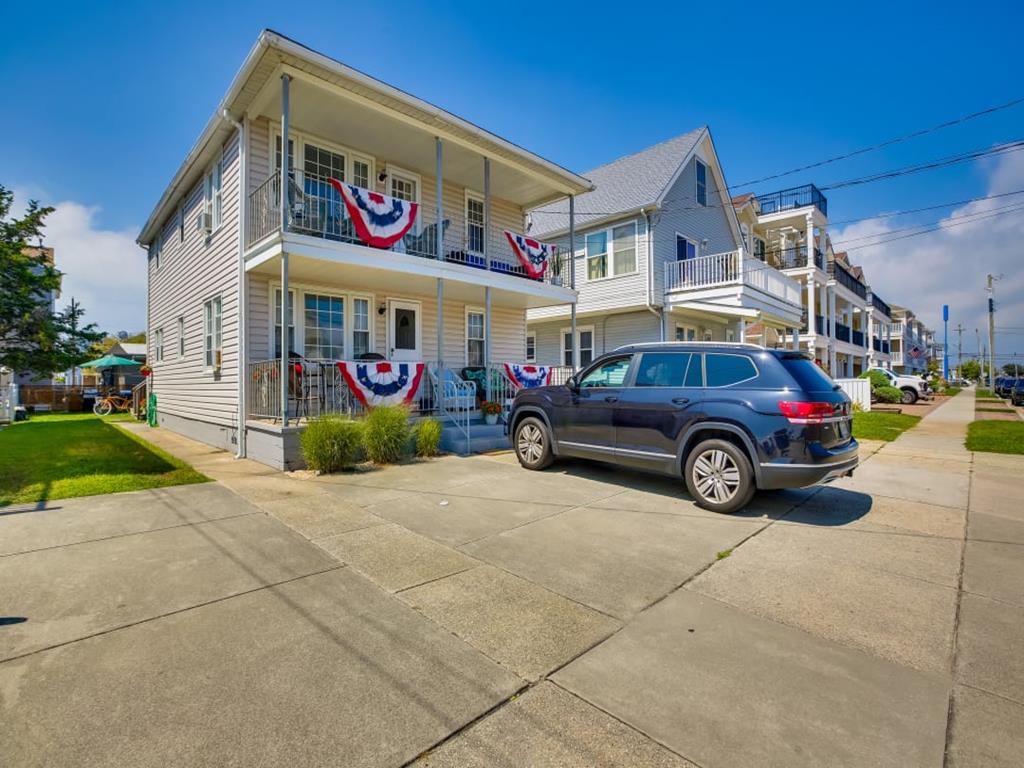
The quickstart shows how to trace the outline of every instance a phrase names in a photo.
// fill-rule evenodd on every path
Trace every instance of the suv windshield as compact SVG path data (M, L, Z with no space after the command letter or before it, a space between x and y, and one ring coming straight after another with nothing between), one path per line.
M835 387L834 381L813 361L800 357L782 357L781 361L784 367L802 389L810 392L819 391L833 391Z

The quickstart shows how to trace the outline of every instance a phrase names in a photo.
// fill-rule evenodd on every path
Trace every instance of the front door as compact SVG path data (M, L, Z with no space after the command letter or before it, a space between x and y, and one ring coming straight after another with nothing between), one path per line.
M394 361L423 361L422 346L421 305L417 302L404 301L391 299L388 303L388 359Z

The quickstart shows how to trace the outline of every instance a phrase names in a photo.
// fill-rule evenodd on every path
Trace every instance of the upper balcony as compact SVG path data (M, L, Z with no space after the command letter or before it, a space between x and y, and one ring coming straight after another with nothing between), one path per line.
M866 299L867 293L867 287L861 282L839 262L832 260L828 266L828 271L831 277L835 279L837 283L851 291L862 299Z
M770 250L765 253L765 262L774 268L783 270L810 267L807 245L798 245L781 249ZM814 259L813 263L818 269L825 270L825 256L819 248L813 248Z
M760 209L761 215L767 215L809 207L813 207L820 211L823 215L827 216L827 199L815 185L810 184L802 186L756 196Z
M889 305L876 294L872 292L871 302L873 307L880 312L881 312L884 317L889 318L891 317L891 309Z

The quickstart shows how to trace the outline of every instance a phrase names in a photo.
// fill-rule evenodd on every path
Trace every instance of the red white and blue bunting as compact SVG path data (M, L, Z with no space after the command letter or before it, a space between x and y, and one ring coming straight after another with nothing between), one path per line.
M519 234L514 233L508 230L503 231L516 257L525 270L528 276L534 279L539 279L543 278L550 259L554 258L558 247L553 244L546 244Z
M330 178L328 182L340 194L351 217L357 234L366 244L374 247L387 248L393 245L408 233L414 224L418 210L418 204L414 202L404 201Z
M504 366L508 377L518 389L526 389L549 385L553 370L553 366L542 366L526 364L522 365L509 362L505 362Z
M350 390L363 405L370 407L402 403L409 404L415 396L420 384L425 366L423 362L398 363L388 362L350 362L344 361L336 364Z

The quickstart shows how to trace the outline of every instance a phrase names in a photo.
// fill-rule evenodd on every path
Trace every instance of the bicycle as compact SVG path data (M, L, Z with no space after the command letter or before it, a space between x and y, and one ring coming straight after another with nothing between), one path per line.
M106 416L115 411L121 413L130 411L132 406L132 401L130 397L125 397L118 395L110 395L99 398L93 406L93 413L98 416Z

